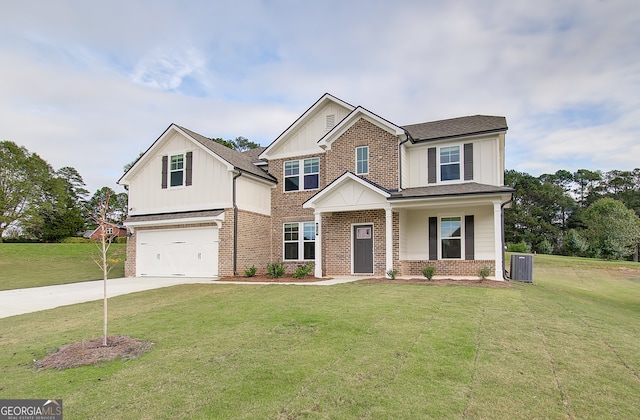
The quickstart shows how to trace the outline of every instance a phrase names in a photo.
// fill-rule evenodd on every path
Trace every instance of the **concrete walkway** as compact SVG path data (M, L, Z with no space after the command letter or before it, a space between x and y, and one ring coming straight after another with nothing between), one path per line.
M0 318L2 318L85 302L103 300L103 280L98 280L60 285L0 291ZM295 285L310 285L324 286L357 281L364 277L351 277L337 278L315 282L287 283L228 281L220 282L215 279L199 278L164 278L138 277L136 278L128 278L108 279L107 290L108 297L112 297L125 294L183 284L240 284Z

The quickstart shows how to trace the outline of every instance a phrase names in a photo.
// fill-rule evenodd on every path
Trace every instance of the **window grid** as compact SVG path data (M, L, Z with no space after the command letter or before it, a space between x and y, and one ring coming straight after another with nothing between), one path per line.
M286 161L284 164L285 191L312 190L319 188L319 158L311 158L292 161ZM302 166L302 176L300 173L300 166Z
M462 217L442 217L440 220L440 229L441 255L442 259L462 259Z
M315 241L316 237L315 222L297 222L295 223L285 223L283 227L284 239L284 260L315 260ZM299 235L301 231L303 235Z
M460 180L460 146L440 147L440 177L441 181L445 181Z
M356 147L356 174L360 175L363 174L367 174L369 171L369 147L367 146Z
M172 155L170 158L170 171L169 175L170 179L170 187L184 186L184 154L179 155Z

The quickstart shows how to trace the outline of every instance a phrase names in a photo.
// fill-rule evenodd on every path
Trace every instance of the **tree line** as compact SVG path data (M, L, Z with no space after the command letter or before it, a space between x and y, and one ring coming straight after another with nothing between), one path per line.
M574 172L560 170L553 174L544 174L538 177L513 170L505 170L505 184L515 189L511 207L505 210L505 239L512 250L550 254L593 257L607 259L632 259L638 262L638 246L640 239L640 167L631 171L613 170L606 172L581 169Z
M108 187L102 187L90 196L82 177L74 167L67 166L56 170L36 153L29 152L26 148L9 141L1 141L0 146L0 242L5 238L51 242L55 242L67 237L76 236L87 229L97 228L97 223L92 216L98 213L107 196L110 195L108 221L118 225L122 223L127 213L128 198L126 193L116 193Z

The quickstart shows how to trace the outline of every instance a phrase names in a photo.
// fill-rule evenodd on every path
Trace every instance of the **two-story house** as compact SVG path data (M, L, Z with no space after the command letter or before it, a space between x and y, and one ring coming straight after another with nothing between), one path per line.
M326 93L256 157L256 153L235 152L184 128L172 124L119 182L129 188L130 206L127 225L132 232L127 249L127 275L227 276L254 265L263 271L268 263L283 261L291 270L299 264L313 263L315 276L362 275L383 276L393 268L401 275L419 276L423 267L433 265L440 276L476 276L480 267L490 266L494 278L503 279L503 208L511 200L512 190L503 184L506 118L478 115L404 126L397 125L361 107L355 107Z

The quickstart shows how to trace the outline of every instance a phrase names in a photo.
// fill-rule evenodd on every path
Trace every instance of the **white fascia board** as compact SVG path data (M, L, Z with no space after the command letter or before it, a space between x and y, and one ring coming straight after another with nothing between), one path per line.
M217 216L198 217L186 218L180 218L168 219L131 222L124 222L124 226L128 227L134 233L135 228L142 227L177 225L191 224L213 222L219 225L225 219L224 212Z
M470 196L469 195L457 197L456 196L434 197L415 198L405 199L392 199L390 202L394 210L426 207L430 208L443 207L453 207L481 205L492 205L495 203L503 203L508 201L511 197L510 193L494 194Z
M143 154L135 163L117 182L117 184L122 185L130 185L129 177L141 166L143 161L146 161L151 151L156 149L163 139L167 137L169 132L173 129L177 129L176 125L172 122L165 130L154 142Z
M405 133L404 129L384 119L362 107L359 106L346 117L323 137L323 138L318 141L318 145L324 149L329 150L332 142L343 134L357 121L361 118L396 136L401 137L401 140L404 139Z
M227 167L227 170L232 171L236 168L233 165L214 152L203 145L197 140L195 139L187 133L180 129L180 128L175 125L174 130L184 136L201 149L215 159Z
M347 172L337 179L335 180L321 191L312 197L303 204L303 208L315 209L315 202L322 199L326 195L333 191L349 180L354 181L386 198L390 197L389 193L367 182L350 172Z
M354 106L347 103L328 93L326 93L319 99L297 119L266 148L259 156L260 159L265 159L269 160L270 158L269 154L276 144L295 130L300 124L304 122L319 109L324 106L328 102L333 102L353 111Z

